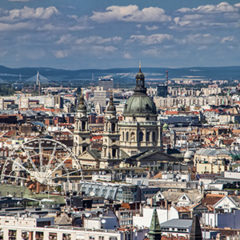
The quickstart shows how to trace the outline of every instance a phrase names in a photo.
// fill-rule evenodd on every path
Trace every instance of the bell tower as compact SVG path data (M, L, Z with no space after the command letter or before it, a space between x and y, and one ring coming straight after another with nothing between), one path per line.
M106 108L104 120L104 124L103 143L101 155L101 159L100 168L103 168L109 165L113 165L115 160L119 159L119 141L118 124L118 120L116 116L116 109L113 102L113 97L111 94L110 99L110 100Z
M79 99L79 102L75 119L74 134L74 153L75 153L77 157L89 148L90 144L90 133L88 125L87 109L85 104L83 95L81 95Z

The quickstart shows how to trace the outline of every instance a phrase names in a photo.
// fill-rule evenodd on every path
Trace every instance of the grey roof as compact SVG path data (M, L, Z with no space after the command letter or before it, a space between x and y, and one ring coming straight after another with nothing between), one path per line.
M190 229L192 225L192 219L174 219L167 221L161 224L161 228L188 228Z
M185 195L189 198L192 203L198 203L202 198L202 194L197 191L193 191L195 190L187 192L173 191L165 191L161 192L165 199L169 199L167 200L177 203L182 196Z
M95 149L92 149L88 150L89 154L91 154L93 158L98 159L102 158L101 157L101 152Z
M209 156L224 155L239 155L240 153L240 151L232 151L225 149L213 149L208 148L204 149L200 149L195 153L199 155Z

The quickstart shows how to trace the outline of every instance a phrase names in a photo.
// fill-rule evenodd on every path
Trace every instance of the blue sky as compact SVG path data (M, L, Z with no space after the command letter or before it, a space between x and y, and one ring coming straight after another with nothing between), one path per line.
M11 0L0 0L0 64L12 67L43 66L69 69L135 67L140 59L143 66L154 67L220 66L227 66L240 65L240 1L192 0L139 0L133 1L119 0Z

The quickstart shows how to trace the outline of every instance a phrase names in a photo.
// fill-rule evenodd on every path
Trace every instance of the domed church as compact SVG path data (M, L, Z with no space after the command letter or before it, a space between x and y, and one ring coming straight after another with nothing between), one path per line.
M136 76L136 86L134 90L134 94L129 98L124 108L123 117L124 115L124 120L118 123L119 132L120 136L119 142L120 150L120 154L123 152L130 156L149 150L160 149L162 148L162 128L160 123L157 119L157 113L155 104L152 99L152 98L147 95L145 84L145 77L141 70L141 66L139 66L139 71Z
M78 111L75 126L74 140L75 152L83 167L90 168L96 168L105 169L112 166L128 166L147 167L167 170L170 164L174 170L179 165L174 166L177 158L170 156L162 151L162 126L157 119L157 110L152 98L147 95L147 91L145 85L145 77L141 70L141 66L139 66L139 71L136 76L136 86L133 95L128 99L123 112L123 121L118 122L118 118L116 115L116 109L113 102L113 97L111 96L105 111L104 122L103 142L101 152L90 148L89 140L90 136L87 124L83 124L86 119L86 110L82 107L82 99L80 100L81 106Z

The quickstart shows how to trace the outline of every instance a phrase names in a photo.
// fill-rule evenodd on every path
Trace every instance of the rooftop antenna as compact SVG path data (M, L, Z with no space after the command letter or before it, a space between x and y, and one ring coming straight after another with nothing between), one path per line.
M168 70L166 70L166 82L167 92L167 96L168 94Z
M166 84L168 87L168 70L166 70Z

